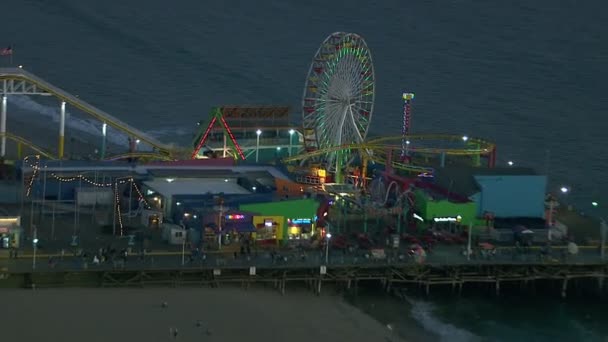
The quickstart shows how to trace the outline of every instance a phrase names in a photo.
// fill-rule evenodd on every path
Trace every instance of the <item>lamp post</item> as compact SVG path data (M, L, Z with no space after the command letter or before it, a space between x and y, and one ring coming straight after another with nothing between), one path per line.
M259 128L256 132L256 163L258 163L259 159L259 150L260 140L260 136L262 133L262 132Z
M469 225L467 237L467 248L466 252L467 256L467 261L470 261L470 257L472 253L472 245L471 247L472 239L472 234L473 224L472 221Z
M186 236L186 232L184 228L184 231L181 233L184 234L182 241L182 256L181 265L184 266L185 264L185 254Z
M289 142L289 147L288 154L290 158L292 155L292 150L293 142L292 144L293 135L295 132L295 130L294 129L290 129L289 132L289 137L290 135Z
M33 252L32 269L34 270L36 269L36 265L37 247L38 242L37 233L37 229L35 229L34 232L34 237L32 241L33 243Z
M605 258L605 247L606 237L608 233L608 225L603 217L600 217L600 234L601 238L600 253L601 259L604 260ZM599 202L594 201L591 203L594 208L596 208L599 206Z
M328 256L330 240L332 236L331 233L327 233L326 236L326 243L325 256L325 260L326 266L328 263Z

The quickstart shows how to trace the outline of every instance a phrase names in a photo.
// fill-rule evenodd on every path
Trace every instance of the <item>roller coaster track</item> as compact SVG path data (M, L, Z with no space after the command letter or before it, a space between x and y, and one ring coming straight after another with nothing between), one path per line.
M386 154L386 151L394 151L403 149L400 144L388 144L387 142L395 141L396 142L401 140L403 136L394 136L390 137L384 137L372 139L362 144L347 144L321 149L290 157L284 158L283 161L288 162L300 161L325 155L333 152L345 150L357 150L366 153L370 159L375 160L378 152ZM413 147L412 151L416 153L427 154L439 154L467 156L468 155L483 155L491 153L494 148L494 144L481 139L469 138L467 144L467 148L446 148L418 147ZM462 136L433 134L435 135L412 135L406 137L409 141L421 140L461 141L462 141ZM470 148L472 144L480 147Z
M94 118L128 135L148 144L156 149L161 153L169 155L174 151L172 147L163 143L135 128L125 123L105 112L73 95L55 86L39 77L20 68L0 68L0 93L8 95L12 94L53 96L84 112Z
M25 139L21 137L7 132L8 133L0 133L0 138L4 137L17 143L28 147L38 154L45 157L49 159L57 159L57 157L52 153L38 146L30 141Z

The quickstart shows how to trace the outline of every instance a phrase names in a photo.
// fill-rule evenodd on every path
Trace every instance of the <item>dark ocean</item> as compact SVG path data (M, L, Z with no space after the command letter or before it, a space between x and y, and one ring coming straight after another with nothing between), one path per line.
M498 144L498 165L511 160L521 166L531 166L551 177L550 192L565 184L572 189L565 200L585 212L591 212L590 201L598 201L604 214L608 213L607 149L608 103L605 85L608 73L608 2L597 0L511 0L320 1L180 1L1 0L0 47L13 45L13 62L164 141L188 144L198 121L206 117L211 106L226 104L284 104L292 106L294 121L299 121L302 89L312 56L325 37L335 31L356 32L365 38L372 54L376 75L376 98L371 134L399 134L402 111L401 93L406 90L417 94L413 106L413 133L450 133L484 137ZM396 301L390 312L403 316L402 322L422 329L458 332L457 338L441 332L442 340L522 340L593 340L603 338L608 321L597 306L554 300L543 301L541 310L537 301L515 307L479 298L455 305L453 300L416 301L402 307ZM56 116L56 110L23 98L11 103L16 112L31 116L28 124L44 126L46 121L31 114L32 110ZM91 129L71 121L71 129ZM0 64L6 66L9 58L3 57Z

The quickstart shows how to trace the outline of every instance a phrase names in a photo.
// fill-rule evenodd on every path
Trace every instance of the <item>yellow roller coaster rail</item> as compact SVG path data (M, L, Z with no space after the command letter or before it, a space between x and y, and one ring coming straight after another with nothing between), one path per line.
M28 147L36 153L49 159L57 159L57 157L52 153L38 146L30 141L25 139L21 137L7 132L2 134L0 131L0 138L5 137L9 140L11 140L17 143Z
M138 139L142 142L144 142L156 149L161 153L169 155L173 152L173 148L163 143L135 128L125 123L105 112L73 95L57 87L37 76L26 71L21 68L0 68L0 93L7 95L13 94L24 95L32 95L53 96L66 103L82 111L92 117L124 133L128 136Z
M377 156L378 152L385 154L388 151L394 151L403 149L401 144L389 144L393 142L401 141L402 136L390 136L371 139L364 143L360 144L347 144L325 148L282 159L285 163L304 160L329 154L334 152L346 150L356 150L367 154L370 159L377 160ZM412 147L411 151L418 154L440 154L466 156L475 155L486 155L491 154L495 147L493 143L477 138L468 138L466 144L461 148ZM462 136L435 134L430 134L426 135L410 135L405 138L410 141L425 140L463 142Z

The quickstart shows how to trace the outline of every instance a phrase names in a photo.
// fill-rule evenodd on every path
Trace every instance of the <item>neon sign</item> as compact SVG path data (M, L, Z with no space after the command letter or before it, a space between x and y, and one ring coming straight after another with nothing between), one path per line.
M309 218L298 218L294 219L288 219L288 223L295 224L311 224L312 222L313 221Z
M245 215L242 215L239 214L235 215L227 215L225 216L226 220L240 220L245 218Z
M434 218L433 220L436 222L460 222L462 218L460 215L456 217L444 217Z

